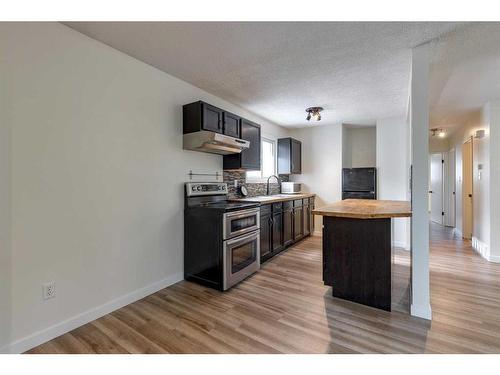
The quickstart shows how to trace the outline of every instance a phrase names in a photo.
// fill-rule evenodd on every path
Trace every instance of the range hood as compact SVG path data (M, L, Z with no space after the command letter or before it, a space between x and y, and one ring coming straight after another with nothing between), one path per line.
M249 148L251 142L214 132L202 130L186 134L183 135L183 149L188 150L225 155L239 153L243 150Z

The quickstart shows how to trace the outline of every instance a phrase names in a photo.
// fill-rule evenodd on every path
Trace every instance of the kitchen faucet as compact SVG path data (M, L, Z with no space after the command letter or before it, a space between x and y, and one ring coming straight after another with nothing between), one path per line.
M278 176L274 175L270 175L267 180L267 184L266 195L270 195L270 179L273 177L275 177L279 185L279 191L281 195L281 180Z

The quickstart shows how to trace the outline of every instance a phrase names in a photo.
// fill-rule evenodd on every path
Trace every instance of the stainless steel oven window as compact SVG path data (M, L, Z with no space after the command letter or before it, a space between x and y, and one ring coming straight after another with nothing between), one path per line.
M254 231L254 232L228 240L224 242L223 255L224 278L223 282L225 290L257 271L260 267L260 231Z
M227 239L250 232L256 230L260 228L260 208L253 209L243 210L232 212L224 213L223 238Z

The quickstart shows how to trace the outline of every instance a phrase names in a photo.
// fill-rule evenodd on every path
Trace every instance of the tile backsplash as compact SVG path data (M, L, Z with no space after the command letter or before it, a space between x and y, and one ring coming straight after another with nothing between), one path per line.
M240 186L244 186L247 188L249 197L262 195L266 194L267 183L247 183L246 178L245 171L223 171L223 181L227 183L228 187L228 199L237 198L241 198L242 196L239 189ZM273 177L270 184L270 194L278 194L280 189L279 185ZM284 182L290 181L288 175L280 175L281 180ZM238 187L233 186L236 179L238 182Z

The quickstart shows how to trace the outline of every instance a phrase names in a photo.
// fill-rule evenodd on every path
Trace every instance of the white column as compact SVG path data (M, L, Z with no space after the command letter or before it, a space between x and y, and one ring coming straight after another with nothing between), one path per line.
M11 331L11 276L12 272L11 265L12 254L11 237L12 222L11 209L11 126L9 120L9 88L12 82L9 72L6 68L5 64L5 60L2 55L0 59L0 80L2 83L0 86L0 353L7 352L6 345L10 343ZM2 46L2 40L1 36L3 31L0 26L0 46Z
M490 221L490 248L489 261L500 263L500 233L498 229L500 228L500 199L496 193L500 184L500 101L496 100L489 103L490 108L489 125L489 143L489 169L490 180L489 191L490 205L489 209Z
M411 222L412 270L412 290L411 315L427 319L432 317L430 302L429 267L429 228L428 201L428 136L429 132L428 125L429 114L428 93L428 82L429 78L428 55L426 44L413 49L412 54L410 104L411 134L412 182L412 218Z

